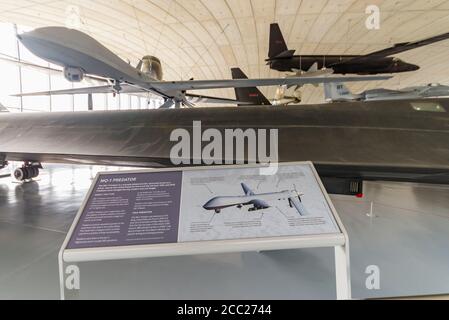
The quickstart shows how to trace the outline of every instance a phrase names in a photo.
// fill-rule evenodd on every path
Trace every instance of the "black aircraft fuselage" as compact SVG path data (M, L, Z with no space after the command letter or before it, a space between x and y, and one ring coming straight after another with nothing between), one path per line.
M355 59L363 56L349 55L296 55L286 58L272 58L266 60L268 63L271 69L283 72L291 72L296 70L307 71L311 68L314 63L317 63L318 69L327 68L332 68L334 74L351 74L368 75L406 72L419 70L419 66L405 62L397 58L391 57L371 57L369 61Z
M419 182L449 183L449 99L427 99L409 101L344 102L336 104L300 105L287 107L277 106L259 106L240 108L227 107L162 110L107 111L52 113L24 113L0 114L0 160L11 161L32 161L137 166L173 166L169 155L176 142L170 141L170 136L174 129L184 128L192 135L193 121L202 121L201 130L215 128L223 134L226 129L278 129L279 148L279 162L312 161L321 176L342 178L347 177L369 179L414 181Z

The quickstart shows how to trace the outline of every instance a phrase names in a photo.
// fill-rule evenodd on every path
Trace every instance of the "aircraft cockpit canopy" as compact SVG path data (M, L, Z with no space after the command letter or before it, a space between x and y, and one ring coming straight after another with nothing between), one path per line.
M142 58L140 63L139 64L139 68L142 73L146 74L151 77L158 80L162 80L163 76L162 67L160 60L156 57L148 55Z

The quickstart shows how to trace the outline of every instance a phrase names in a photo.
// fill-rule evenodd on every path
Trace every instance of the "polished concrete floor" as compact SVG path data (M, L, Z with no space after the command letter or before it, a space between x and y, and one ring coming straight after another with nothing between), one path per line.
M449 189L442 186L371 182L365 184L365 197L361 199L343 196L332 196L333 201L349 233L350 239L352 283L353 297L358 298L408 296L449 293ZM80 263L81 277L80 298L217 299L293 299L310 298L335 299L333 250L329 249L303 249L272 252L227 254L177 257L123 261ZM25 184L15 183L9 178L0 178L0 299L59 299L59 290L57 253L96 172L114 169L101 167L48 165L36 181ZM371 265L379 266L380 273L380 290L369 290L366 286L366 268ZM368 215L372 202L373 216Z

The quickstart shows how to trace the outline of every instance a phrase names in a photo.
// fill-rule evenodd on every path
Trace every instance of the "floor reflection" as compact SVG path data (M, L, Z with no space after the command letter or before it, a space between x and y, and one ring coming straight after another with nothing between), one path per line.
M442 293L449 293L449 286L447 244L449 240L449 187L395 183L369 182L365 184L365 195L363 199L341 196L332 196L332 200L349 234L351 255L352 289L355 298ZM117 263L89 264L83 283L85 298L152 298L163 299L172 298L189 299L211 297L218 299L233 298L294 298L333 298L335 281L332 250L323 249L319 250L309 249L258 254L254 253L164 258L150 260L124 261ZM58 284L57 254L67 231L97 173L101 171L119 171L132 169L97 166L45 165L39 177L30 183L17 183L9 177L0 179L0 298L59 298ZM376 264L381 268L382 284L380 291L368 291L365 286L367 265ZM371 201L374 205L374 218L368 217Z

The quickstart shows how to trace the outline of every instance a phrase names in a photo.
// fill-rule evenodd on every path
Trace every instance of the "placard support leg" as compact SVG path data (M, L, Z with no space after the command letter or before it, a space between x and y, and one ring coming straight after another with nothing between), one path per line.
M336 282L336 286L337 300L347 300L351 299L351 283L350 274L349 253L349 249L347 244L342 246L335 246L335 264Z
M80 278L79 267L74 264L67 264L63 259L62 253L61 251L58 257L59 271L60 298L62 300L75 300L79 299L80 287Z

